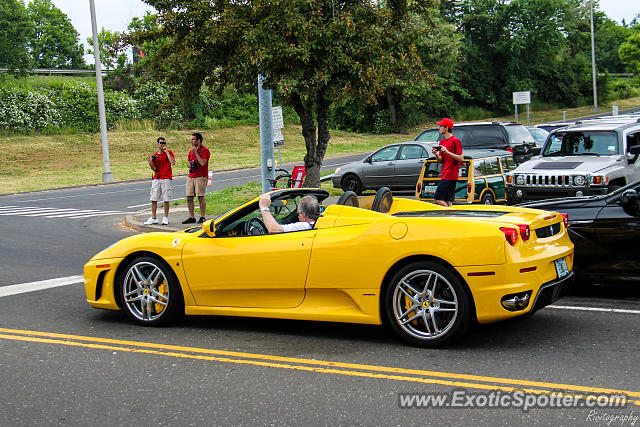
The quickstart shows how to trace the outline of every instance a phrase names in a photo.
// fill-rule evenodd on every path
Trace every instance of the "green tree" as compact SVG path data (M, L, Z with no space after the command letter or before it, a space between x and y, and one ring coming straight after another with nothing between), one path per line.
M33 25L28 44L34 67L53 68L82 68L85 64L83 58L84 50L78 39L78 34L68 18L63 12L52 4L50 0L33 0L27 7L27 13Z
M145 0L158 11L162 32L169 40L152 59L152 68L165 70L164 75L173 83L181 83L185 99L192 101L204 83L219 90L230 84L256 82L258 73L266 77L265 87L274 89L292 106L300 118L307 151L304 161L307 171L305 186L319 186L319 173L330 137L328 123L329 105L348 93L374 104L386 88L399 82L428 80L430 76L418 53L414 41L425 32L425 20L418 19L415 10L421 8L422 1L393 1L382 7L378 2L314 0L248 0L239 2L231 0L183 0L177 8L176 2L167 0ZM137 40L148 40L142 33Z
M101 64L105 66L108 71L114 68L122 68L126 65L127 57L125 52L126 44L121 33L114 31L113 32L102 28L98 35L98 43L100 54L100 58ZM88 37L87 41L92 48L93 44L93 37ZM94 55L93 49L89 47L87 53Z
M618 50L619 56L622 62L626 64L640 74L640 29L637 29L621 44Z
M620 59L618 52L619 47L632 33L631 29L623 25L618 25L617 22L606 17L602 11L594 15L595 37L595 51L598 71L602 72L605 71L611 73L622 73L626 71L625 66Z
M12 71L22 72L29 67L29 58L27 46L28 35L31 29L31 24L28 17L23 3L19 0L0 0L0 67L7 68Z

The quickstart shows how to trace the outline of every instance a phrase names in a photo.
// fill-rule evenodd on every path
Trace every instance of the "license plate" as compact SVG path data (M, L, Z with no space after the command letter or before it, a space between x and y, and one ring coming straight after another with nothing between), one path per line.
M558 278L561 278L569 274L569 271L566 260L564 257L554 261L556 270L557 272Z

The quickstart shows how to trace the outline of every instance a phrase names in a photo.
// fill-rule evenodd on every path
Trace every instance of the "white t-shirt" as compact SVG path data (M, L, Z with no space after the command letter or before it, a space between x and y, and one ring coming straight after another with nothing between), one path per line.
M284 224L282 225L283 229L284 232L288 232L299 231L308 230L312 229L313 225L313 224L310 223L305 221L300 221L302 222L297 222L288 224Z

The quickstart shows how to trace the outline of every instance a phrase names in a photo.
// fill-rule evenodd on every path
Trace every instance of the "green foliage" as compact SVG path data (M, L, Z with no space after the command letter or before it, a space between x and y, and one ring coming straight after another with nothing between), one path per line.
M63 122L62 117L55 103L51 99L45 89L33 90L29 90L25 88L13 87L0 87L0 128L4 130L27 132L41 131L45 130L54 131L60 128Z
M32 26L27 15L23 2L20 0L0 0L0 67L7 68L11 71L20 73L29 67L29 57L27 47L28 36L30 33Z
M50 68L81 68L85 65L83 58L84 48L78 43L78 33L67 16L59 9L52 4L50 0L34 0L27 6L27 13L30 20L33 24L33 29L29 35L28 42L32 62L35 67Z
M619 56L622 62L627 65L636 72L640 73L640 28L634 31L620 46L618 50Z
M116 68L124 68L127 60L127 57L125 52L126 46L121 34L115 31L110 31L102 28L98 35L98 43L100 55L100 62L107 71ZM93 37L88 37L87 41L90 46L93 46ZM89 54L94 54L93 47L87 50Z

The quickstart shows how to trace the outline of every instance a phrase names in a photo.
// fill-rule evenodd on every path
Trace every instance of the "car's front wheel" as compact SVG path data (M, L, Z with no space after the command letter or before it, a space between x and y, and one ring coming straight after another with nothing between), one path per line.
M121 276L120 293L123 308L128 317L139 324L152 326L162 324L174 318L184 307L183 299L179 285L173 274L165 263L153 257L139 257L129 263Z
M422 261L412 263L399 270L390 281L385 294L385 309L388 321L396 334L412 344L424 347L437 347L451 342L465 334L472 321L472 302L459 278L448 267L432 262Z

